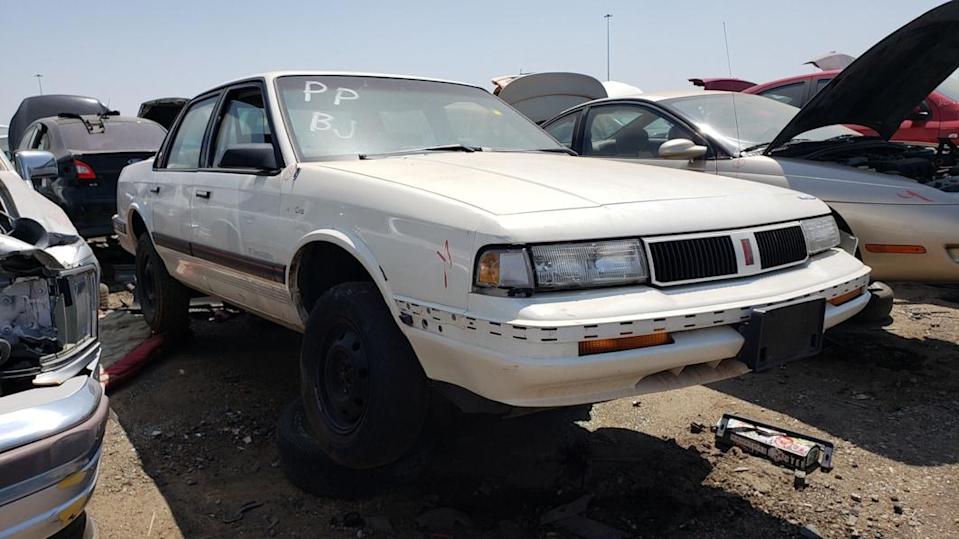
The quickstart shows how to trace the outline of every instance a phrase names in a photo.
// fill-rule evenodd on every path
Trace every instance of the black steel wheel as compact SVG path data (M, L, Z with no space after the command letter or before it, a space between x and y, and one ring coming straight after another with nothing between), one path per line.
M301 352L301 396L310 429L318 444L333 461L347 468L367 469L391 464L409 455L423 434L429 410L429 390L427 380L413 351L374 284L367 282L339 284L325 293L315 304L306 325Z

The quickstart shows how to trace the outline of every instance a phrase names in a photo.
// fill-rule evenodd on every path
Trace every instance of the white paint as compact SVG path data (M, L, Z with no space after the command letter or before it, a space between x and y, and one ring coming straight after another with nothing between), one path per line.
M355 100L359 98L359 94L354 90L349 88L339 87L336 92L334 99L334 105L336 106L340 105L341 101Z
M306 81L304 85L304 90L303 90L305 102L311 102L312 95L315 94L325 93L327 90L327 86L323 83L319 81Z

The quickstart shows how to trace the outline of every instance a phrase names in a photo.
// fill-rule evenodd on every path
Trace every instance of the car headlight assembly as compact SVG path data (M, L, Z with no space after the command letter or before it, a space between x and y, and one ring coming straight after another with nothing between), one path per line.
M811 255L822 252L840 245L840 236L839 229L833 216L824 216L816 218L803 220L801 224L807 248L807 253Z
M515 291L542 291L578 289L637 284L648 281L649 273L642 245L638 239L537 245L526 248L489 249L482 252L478 259L476 271L476 286L480 289L503 289Z

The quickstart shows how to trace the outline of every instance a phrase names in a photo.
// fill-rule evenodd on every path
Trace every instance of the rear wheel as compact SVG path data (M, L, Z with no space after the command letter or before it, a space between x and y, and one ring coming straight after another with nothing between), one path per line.
M393 319L376 286L368 281L339 284L325 293L315 304L306 326L301 353L301 395L310 429L319 444L331 459L342 466L359 469L373 468L393 463L410 454L423 434L429 410L429 391L427 380L411 347Z
M169 275L163 262L156 251L148 234L139 235L136 252L136 296L145 319L155 333L177 333L186 330L189 324L189 310L190 290Z

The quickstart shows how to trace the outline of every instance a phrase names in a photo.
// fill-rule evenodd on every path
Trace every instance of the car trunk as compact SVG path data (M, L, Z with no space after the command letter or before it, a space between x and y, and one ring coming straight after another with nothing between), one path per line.
M117 182L121 171L127 165L152 157L155 153L151 151L124 151L122 152L106 152L90 153L72 152L71 156L61 162L61 170L64 178L70 178L69 183L76 187L83 188L87 197L93 199L115 199ZM76 161L81 161L91 168L96 177L92 179L83 179L78 177L76 166Z

